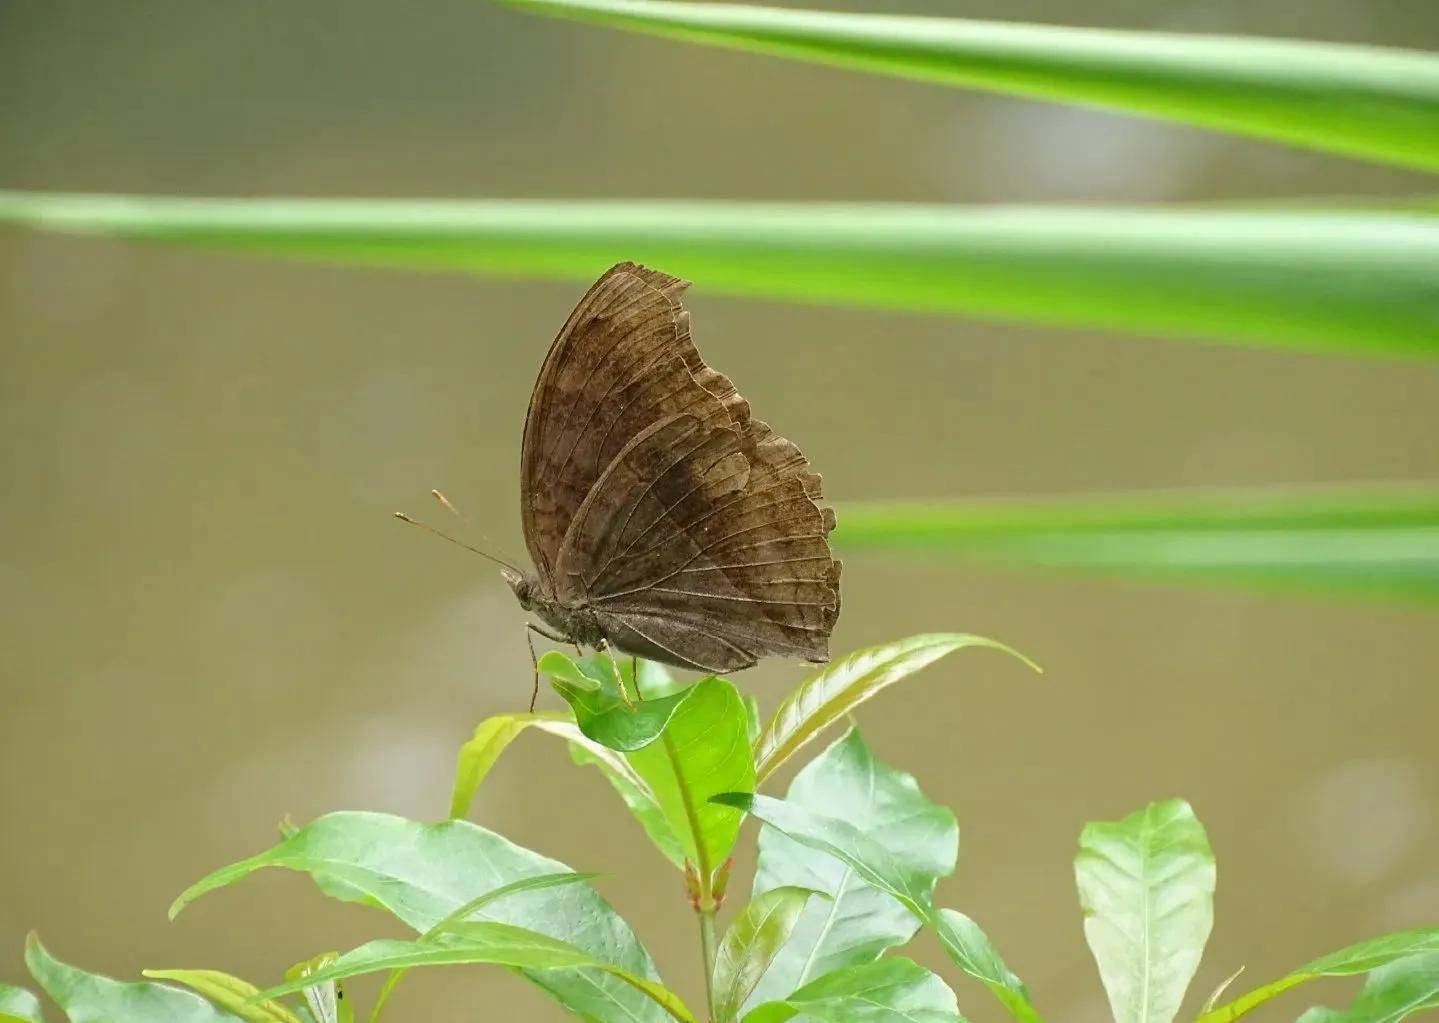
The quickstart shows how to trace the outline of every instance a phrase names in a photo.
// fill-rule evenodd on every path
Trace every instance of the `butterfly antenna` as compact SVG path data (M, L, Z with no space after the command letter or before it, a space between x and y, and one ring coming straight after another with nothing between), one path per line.
M513 564L490 553L468 544L402 512L395 512L393 516L401 521L427 531L449 542L489 560L523 576L523 571Z
M471 526L471 520L461 512L447 497L443 492L437 489L433 489L429 492L438 502L458 520L467 526ZM487 534L482 532L478 534L486 545L497 552L501 557L513 561L508 552L495 543Z
M462 522L469 524L469 519L461 513L453 503L448 499L444 493L437 489L433 489L429 492L441 505Z

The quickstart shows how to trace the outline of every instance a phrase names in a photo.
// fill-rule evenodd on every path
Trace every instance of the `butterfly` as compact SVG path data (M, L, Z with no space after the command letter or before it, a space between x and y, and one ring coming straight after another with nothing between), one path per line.
M691 338L690 317L679 301L689 282L624 261L607 270L581 299L548 350L528 407L521 453L521 522L535 572L508 567L501 572L523 609L541 619L527 627L554 641L618 651L685 669L723 674L752 666L763 656L775 655L819 663L829 660L828 639L839 615L841 566L827 543L836 521L832 509L820 507L821 482L797 447L755 418L728 378L704 364Z

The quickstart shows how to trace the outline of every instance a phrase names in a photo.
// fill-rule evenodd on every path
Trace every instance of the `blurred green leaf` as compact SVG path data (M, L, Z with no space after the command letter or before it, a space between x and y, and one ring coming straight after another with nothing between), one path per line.
M1172 799L1150 805L1118 822L1090 822L1083 830L1075 866L1086 937L1100 971L1116 1023L1171 1023L1196 970L1212 926L1215 862L1202 826L1184 800Z
M626 755L653 795L689 859L695 864L706 884L729 854L736 839L742 816L732 808L712 803L709 798L722 792L749 791L754 787L754 763L747 733L747 716L742 698L731 682L711 676L693 685L657 741Z
M784 1023L799 1014L818 1023L964 1023L957 1009L955 995L939 977L904 957L891 957L867 964L851 966L825 974L784 998L759 1005L743 1017L743 1023Z
M619 752L630 752L647 746L660 735L690 690L683 689L666 696L627 703L617 688L604 686L597 680L584 674L571 658L557 651L549 651L539 659L539 671L550 676L552 686L571 707L580 731L596 743Z
M1230 1023L1292 987L1320 976L1344 976L1367 972L1400 960L1418 955L1439 953L1439 928L1428 928L1388 934L1357 943L1309 962L1284 977L1246 993L1223 1005L1207 1010L1197 1019L1195 1023Z
M832 663L796 686L780 705L755 744L756 784L762 784L782 763L863 702L890 685L922 669L950 652L969 646L990 647L1013 655L1034 667L1026 658L1000 643L982 637L956 633L941 633L915 636L879 646L862 649Z
M1439 355L1439 218L1422 213L1052 206L969 207L912 205L624 201L460 201L186 199L0 192L0 223L53 231L206 245L313 259L591 280L614 261L632 258L699 281L704 292L922 311L936 311L1375 354L1386 352Z
M323 889L327 878L339 877L346 885L340 889L324 888L332 896L382 907L419 932L426 931L477 896L523 879L569 871L566 865L534 853L476 825L458 819L427 825L384 814L342 812L319 817L271 849L222 869L196 883L176 900L174 911L203 894L265 867L284 867L309 873ZM485 908L485 917L550 934L641 976L654 976L653 963L627 924L588 886L576 884L515 893ZM654 1004L619 979L592 971L555 969L524 974L574 1012L603 1016L621 1006L640 1022L657 1020Z
M921 925L913 913L888 893L863 881L847 863L792 840L778 829L766 828L760 832L754 891L759 893L791 884L826 892L829 900L815 900L806 907L790 939L765 974L750 1001L755 1004L782 998L816 978L845 967L872 962L888 949L905 944ZM927 878L930 892L938 878L954 871L958 848L958 830L952 812L927 800L911 775L897 771L875 758L857 729L852 729L799 771L789 789L785 802L812 812L840 817L884 847L894 859L919 876Z
M259 993L259 989L248 982L220 971L198 969L170 969L166 970L143 970L142 975L150 979L176 981L192 989L223 1009L233 1013L248 1023L303 1023L297 1015L282 1004L273 1000L252 1001Z
M1413 1013L1439 1007L1439 954L1430 953L1406 958L1385 964L1373 970L1349 1007L1342 1011L1321 1007L1312 1008L1299 1017L1298 1023L1397 1023Z
M933 879L924 868L899 857L869 833L849 822L812 812L789 802L755 794L728 793L715 797L715 801L742 809L801 844L828 854L850 866L861 879L894 897L922 922L934 929L948 955L966 972L985 984L1019 1023L1040 1023L1020 979L1007 968L974 922L950 910L936 910L932 902Z
M746 712L746 727L749 740L753 744L757 741L762 729L759 704L757 698L752 694L744 694L743 698Z
M1430 601L1439 599L1439 483L1414 483L1313 487L1244 488L1045 498L854 504L840 508L834 542L845 550L915 551L932 558L938 552L981 564L1089 571L1147 578L1285 588L1343 597L1380 597Z
M436 936L413 940L379 939L344 954L306 977L292 979L264 993L270 998L319 982L330 982L377 971L408 969L421 966L456 964L497 964L519 969L529 974L560 970L602 972L619 980L652 1001L653 1005L682 1023L696 1023L680 998L658 983L598 957L569 943L526 928L491 921L450 923ZM612 1019L617 1006L610 1006L610 1012L596 1011L597 1019Z
M1249 37L1104 30L958 19L796 10L734 4L670 2L663 0L500 0L511 6L676 38L955 85L1119 109L1402 165L1439 170L1439 58L1419 51Z
M145 982L121 982L67 965L52 957L33 932L27 939L25 960L32 976L74 1023L218 1023L246 1023L241 1017L217 1008L198 994L170 986Z
M733 920L718 947L713 974L714 1008L715 1023L730 1023L737 1018L740 1009L790 937L806 904L817 892L803 887L787 886L772 888L755 896Z
M44 1019L38 998L28 990L0 982L0 1023L44 1023Z

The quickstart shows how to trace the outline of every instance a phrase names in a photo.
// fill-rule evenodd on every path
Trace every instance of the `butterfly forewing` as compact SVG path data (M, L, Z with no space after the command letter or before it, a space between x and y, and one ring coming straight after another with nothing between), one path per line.
M540 572L550 573L572 518L606 466L629 440L660 420L676 414L689 414L712 426L732 426L731 408L738 414L743 404L725 378L716 373L702 385L694 373L699 357L690 339L688 315L678 303L686 282L630 264L619 264L601 277L580 302L554 342L542 368L528 411L522 453L522 515L527 544Z

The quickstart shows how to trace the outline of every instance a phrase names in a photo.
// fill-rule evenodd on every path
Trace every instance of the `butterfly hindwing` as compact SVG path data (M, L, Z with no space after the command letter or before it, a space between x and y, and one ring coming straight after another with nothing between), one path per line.
M640 646L660 659L713 671L734 670L770 653L810 660L827 660L827 638L837 611L837 570L826 541L828 519L809 496L801 474L756 473L744 449L745 438L729 429L707 429L695 417L677 416L635 438L609 466L575 518L556 567L557 596L567 603L588 602L615 643L628 650Z

